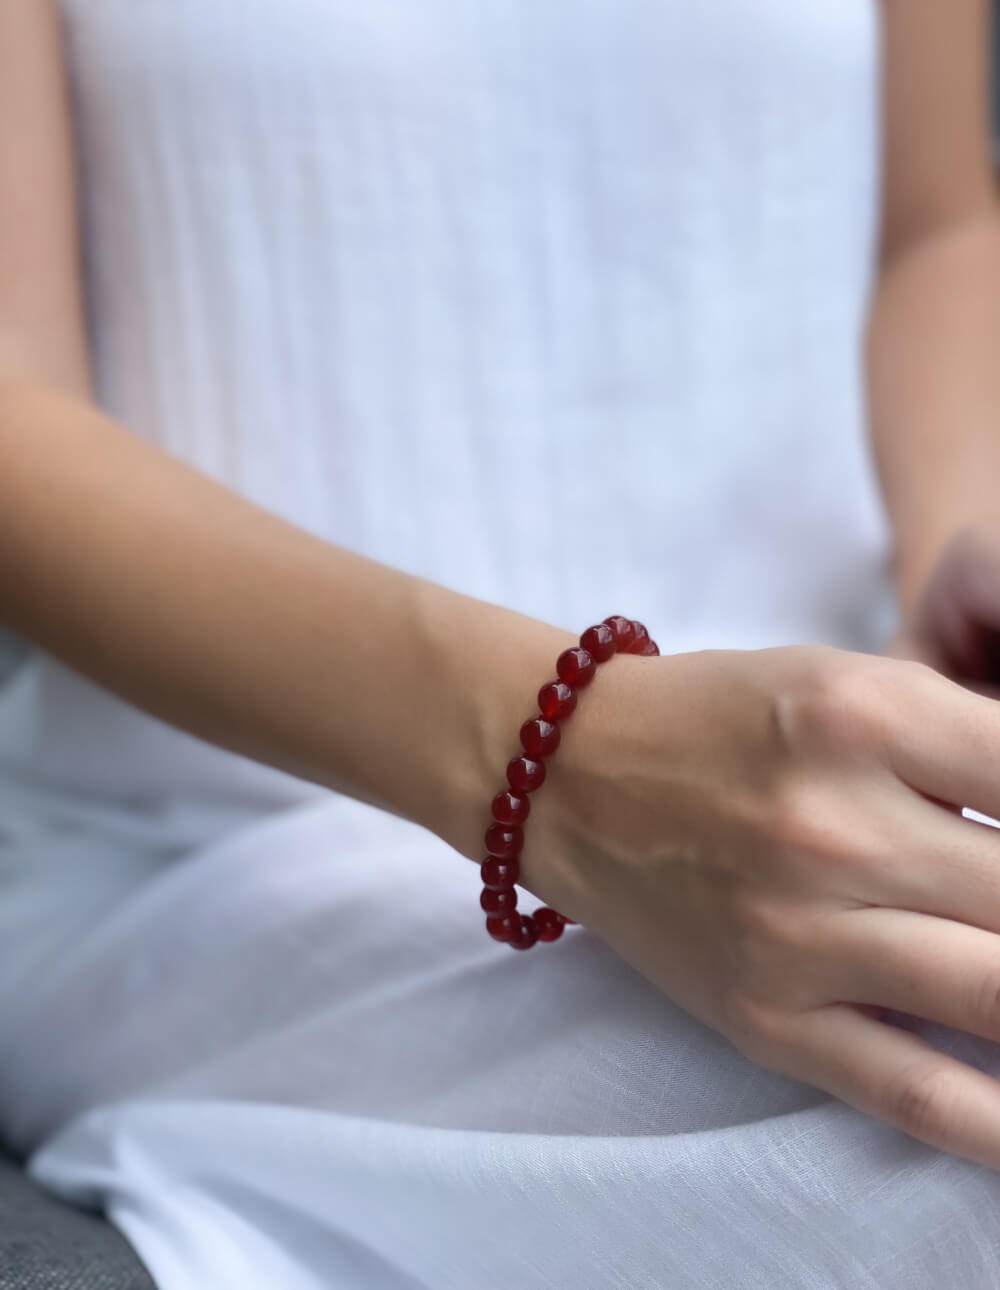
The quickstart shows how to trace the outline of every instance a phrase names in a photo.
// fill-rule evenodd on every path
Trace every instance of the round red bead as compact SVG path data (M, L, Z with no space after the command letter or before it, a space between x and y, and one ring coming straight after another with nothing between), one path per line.
M641 654L643 648L650 639L646 627L641 623L633 620L634 635L633 640L626 652L635 655Z
M512 759L509 763L507 769L507 777L509 785L514 792L519 794L532 792L539 788L544 782L546 772L544 762L523 756Z
M557 911L547 907L541 907L535 911L533 915L539 940L549 942L557 940L562 934L564 926L564 919Z
M507 826L499 823L495 823L490 825L486 831L485 838L486 849L490 855L504 859L512 859L519 855L523 847L524 839L522 829L517 826Z
M480 900L481 908L488 914L495 916L512 914L516 911L518 895L514 887L507 887L500 890L485 888L481 891Z
M510 942L516 937L520 938L523 930L521 920L525 916L514 913L495 916L487 916L486 921L486 928L491 937L498 941L505 942Z
M596 665L592 656L586 649L574 647L563 651L557 660L556 669L559 679L576 688L582 688L591 682L596 672Z
M514 934L510 941L512 948L519 950L526 950L534 946L538 939L538 931L533 918L529 915L521 914L520 919L520 928Z
M525 722L520 729L520 740L525 752L530 758L537 759L549 755L555 751L559 745L561 734L559 726L541 717L535 717Z
M497 793L492 802L493 821L485 833L488 855L481 864L483 887L479 901L486 916L486 926L490 936L519 950L529 949L539 941L551 942L560 938L565 927L576 922L550 907L542 906L531 916L517 912L518 857L524 845L523 826L531 809L527 795L541 787L547 778L544 758L557 751L561 737L559 722L572 714L578 701L577 691L591 683L599 665L609 660L617 651L652 657L660 651L642 623L613 614L581 635L578 646L564 650L555 664L558 677L538 690L539 714L522 724L520 736L524 754L511 759L506 769L509 788Z
M632 620L622 615L612 615L604 620L604 624L608 626L614 634L617 651L626 652L633 641L635 632Z
M509 791L504 791L497 794L492 803L492 816L498 823L511 825L524 823L528 816L530 809L530 799L526 796L519 796Z
M564 719L570 715L576 707L577 695L570 685L560 680L545 684L540 690L538 696L539 709L546 720L553 721Z
M596 662L601 663L608 661L615 654L617 647L615 636L612 630L607 624L603 622L587 629L580 638L580 646L593 656Z
M517 882L519 875L519 865L517 860L507 860L492 856L488 856L481 864L481 878L485 887L495 890L501 890L511 887Z

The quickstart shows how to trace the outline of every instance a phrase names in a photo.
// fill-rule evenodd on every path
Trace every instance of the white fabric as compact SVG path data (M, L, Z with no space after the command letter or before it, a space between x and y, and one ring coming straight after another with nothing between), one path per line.
M63 0L79 139L91 325L104 403L136 430L323 536L474 594L577 628L618 607L644 617L666 650L817 640L875 649L890 628L885 530L865 446L861 359L878 201L878 28L870 0L474 0ZM762 1072L644 982L583 928L526 956L490 944L480 925L476 868L415 827L201 744L146 718L37 653L0 689L0 1126L50 1188L105 1204L166 1290L528 1290L759 1287L935 1290L997 1286L998 1188L993 1174L932 1151L803 1085ZM937 1038L984 1067L997 1063L993 1046L941 1030Z

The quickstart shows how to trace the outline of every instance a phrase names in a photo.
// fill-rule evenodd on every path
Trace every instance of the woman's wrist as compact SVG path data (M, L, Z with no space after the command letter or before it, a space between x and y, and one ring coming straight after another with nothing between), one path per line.
M562 721L559 749L546 760L546 780L532 796L517 884L572 917L590 907L607 875L607 862L620 840L625 863L634 860L628 839L629 794L657 758L642 743L651 736L642 708L650 693L651 667L670 666L670 661L617 655L598 668L592 682L580 691L574 713ZM578 644L578 635L496 607L469 600L468 633L457 639L450 610L443 615L433 593L421 618L420 638L430 642L431 674L443 674L460 699L456 754L442 766L441 793L434 816L420 820L467 857L481 862L492 797L505 786L508 761L521 753L520 726L537 711L539 688L554 677L556 661L563 650Z
M609 868L638 857L629 852L629 815L635 803L629 798L633 788L656 761L656 755L642 745L649 732L642 715L652 676L671 660L644 659L621 654L599 667L593 680L580 695L572 715L562 723L558 751L547 760L545 785L531 797L531 811L525 830L525 845L519 860L519 884L547 904L578 920L585 919L606 886ZM539 685L552 676L553 657L548 674L539 676ZM530 706L519 718L530 715Z
M486 855L481 865L482 890L480 900L488 935L521 951L532 948L538 941L549 942L559 939L567 922L576 921L548 904L527 913L517 907L520 864L533 795L546 784L548 760L559 750L564 724L571 719L583 695L590 689L601 667L619 655L658 656L660 651L643 624L617 613L583 630L577 642L561 651L554 666L555 678L543 683L537 694L537 712L526 718L519 727L519 748L506 766L505 780L490 803L491 822L482 836Z
M534 704L539 686L550 676L558 654L577 640L572 633L504 608L447 592L443 604L437 588L425 583L418 597L416 634L427 659L427 675L439 697L443 728L453 731L450 746L443 747L427 763L436 767L437 785L429 790L427 818L418 819L463 855L479 863L483 857L483 832L488 823L490 799L504 780L507 762L519 751L518 730Z

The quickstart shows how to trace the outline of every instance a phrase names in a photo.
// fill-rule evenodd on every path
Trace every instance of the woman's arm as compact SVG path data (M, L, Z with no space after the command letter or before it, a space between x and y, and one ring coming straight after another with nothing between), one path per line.
M904 614L914 606L949 539L966 527L984 527L1000 534L997 516L1000 487L1000 210L992 170L989 116L990 0L885 0L885 182L881 273L869 335L871 422L876 457L895 538L896 582Z
M0 620L139 707L211 741L424 823L470 857L477 852L489 787L501 783L511 740L560 650L575 641L562 631L377 564L312 537L175 461L72 397L9 383L0 393Z
M59 24L54 0L8 0L0 6L0 379L17 375L86 396L90 387L77 261L76 216L71 142L61 58Z
M140 707L201 737L415 819L474 857L490 787L501 781L511 738L560 649L572 641L564 632L391 570L312 538L165 455L105 418L91 403L76 261L73 183L56 20L44 0L12 0L0 7L0 626L10 627Z

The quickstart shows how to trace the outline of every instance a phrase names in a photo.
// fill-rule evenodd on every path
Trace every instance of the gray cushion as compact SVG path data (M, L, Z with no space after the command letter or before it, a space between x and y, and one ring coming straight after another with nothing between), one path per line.
M6 677L14 671L18 665L27 655L29 651L26 643L21 640L13 634L0 628L0 684L2 684Z
M14 1163L0 1159L0 1290L156 1290L151 1279L124 1238L101 1217L73 1209L36 1188Z
M994 5L995 16L994 25L994 124L995 154L1000 161L1000 3Z

